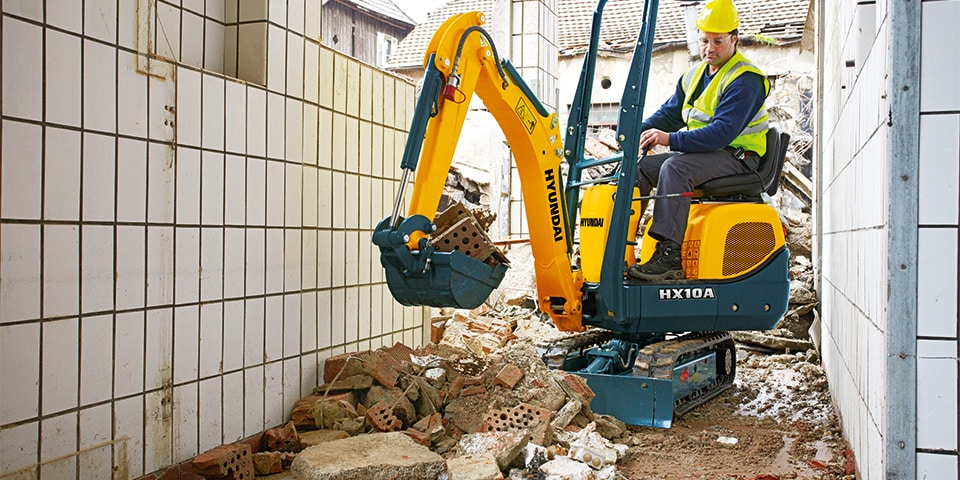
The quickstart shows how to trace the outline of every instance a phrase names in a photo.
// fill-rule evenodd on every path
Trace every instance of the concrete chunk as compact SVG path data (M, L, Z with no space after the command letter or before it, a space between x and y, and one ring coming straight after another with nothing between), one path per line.
M329 442L309 448L301 452L291 466L291 470L297 480L344 480L361 478L365 480L434 480L446 471L446 462L441 456L418 444L403 433L392 432L361 435Z
M503 480L503 476L494 457L488 453L479 455L467 455L448 459L447 464L449 480Z

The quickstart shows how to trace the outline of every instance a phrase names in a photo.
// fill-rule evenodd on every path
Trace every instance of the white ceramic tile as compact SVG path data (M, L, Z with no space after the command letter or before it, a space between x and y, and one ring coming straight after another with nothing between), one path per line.
M221 378L212 378L200 382L199 387L199 452L203 452L220 445L222 441L221 414L223 408Z
M303 180L302 203L303 227L316 227L318 224L318 170L310 166L303 167Z
M262 86L267 84L267 23L261 21L253 23L243 23L239 25L238 41L237 76L241 79ZM246 4L240 7L241 18L244 13Z
M2 70L5 74L2 85L2 112L4 116L11 116L40 121L42 117L42 89L43 81L42 28L4 15L2 19Z
M77 407L77 394L79 386L79 350L80 346L79 319L70 319L43 323L42 332L44 348L42 358L42 392L43 414L45 415Z
M957 333L957 231L953 229L940 229L920 228L918 236L918 249L917 266L918 270L917 315L917 334L921 336L946 337L955 337Z
M346 209L339 207L346 204L349 200L346 196L346 176L340 172L334 171L332 177L332 203L333 207L332 212L332 225L336 228L345 228L347 224L347 214Z
M285 159L290 162L300 163L304 161L304 133L303 129L304 123L304 105L301 101L288 99L286 103L285 148Z
M83 46L83 80L84 84L83 101L83 116L85 129L100 131L110 133L116 132L117 82L116 71L117 51L115 47L106 46L91 40L85 40Z
M343 115L339 113L333 113L333 119L330 139L331 149L331 165L334 170L342 171L346 169L347 159L346 143L347 141L347 118Z
M301 369L301 361L300 357L295 357L284 360L282 368L283 381L282 390L282 394L283 402L281 412L290 412L296 403L301 397L301 382L302 378ZM282 414L278 423L282 423L284 416ZM312 388L305 391L306 395L311 392Z
M283 303L283 341L282 353L285 358L301 354L301 301L300 294L290 294L284 296Z
M223 150L224 146L225 84L223 78L205 73L202 77L202 145L204 149Z
M302 240L301 279L301 288L305 290L313 289L317 287L318 249L318 236L316 230L303 230Z
M112 475L111 466L111 447L109 443L111 437L112 415L110 403L79 410L79 440L80 452L78 456L78 463L80 478L93 480L107 478Z
M249 157L247 159L246 182L246 225L266 225L267 191L266 183L267 179L267 163L265 160Z
M116 42L117 36L117 0L89 0L84 2L84 35L102 40L108 43L112 43Z
M0 459L0 471L7 472L12 472L31 467L36 463L36 455L39 445L39 427L38 422L30 422L0 430L0 450L7 452L28 452L32 454L12 455L3 455Z
M347 85L351 86L355 89L361 85L360 64L358 60L351 58L347 59L346 78ZM360 95L352 95L348 92L346 95L346 113L353 117L359 116L360 98L359 100Z
M284 223L286 227L300 227L302 224L303 183L303 174L304 168L300 165L295 165L287 164L285 168L285 188Z
M180 22L181 10L164 2L156 2L156 14L157 28L154 29L156 39L154 45L158 56L173 60L180 61L181 24Z
M286 91L287 95L297 98L304 98L304 82L305 60L304 56L305 48L305 42L303 37L293 32L288 32L286 52L287 57L286 74Z
M44 156L44 218L52 220L79 220L81 158L80 153L81 136L79 132L51 127L47 127L45 138L46 146ZM9 150L5 140L3 148L5 152L12 152L13 147ZM8 153L8 157L18 157L21 155ZM13 185L14 191L21 185ZM4 192L8 187L4 185Z
M222 425L222 442L227 443L237 441L244 437L244 406L243 402L231 401L225 401L223 406L222 413L223 420ZM244 371L237 371L223 376L222 393L224 399L231 399L244 398Z
M281 359L283 355L283 340L284 314L283 297L279 296L272 296L265 299L265 320L264 349L264 362L271 362Z
M267 294L283 292L284 270L284 231L281 229L268 229L266 235L265 286Z
M200 326L199 337L200 341L199 366L199 374L201 378L217 375L221 370L222 354L224 346L223 341L223 305L219 303L211 303L200 306Z
M118 221L127 222L144 222L146 218L147 155L147 149L146 142L124 138L117 138L117 182L116 186L117 194L117 211L116 216Z
M318 306L317 321L318 334L317 341L317 348L322 349L329 347L333 345L332 330L332 291L328 290L318 291L318 298L317 302Z
M147 230L147 306L167 305L172 304L173 298L174 250L174 229L170 227L149 226Z
M957 201L943 202L944 198L959 198L958 181L960 172L960 114L952 115L925 115L920 117L919 190L919 224L937 224L956 225L960 216Z
M194 13L184 10L181 15L180 34L180 61L188 65L199 68L203 68L203 17Z
M144 470L150 472L165 468L174 462L172 454L172 431L170 422L156 422L146 421L144 428L144 437L151 440L145 444L144 455ZM172 408L168 392L156 391L145 395L145 407L144 418L171 418Z
M109 399L112 395L112 379L113 353L110 347L113 343L113 315L101 315L81 318L80 323L81 336L80 359L80 405L83 406Z
M83 19L83 3L72 0L45 0L46 8L46 20L48 24L64 29L77 34L81 34L83 29L82 21ZM37 5L37 1L27 0L24 3Z
M336 54L326 46L321 45L319 52L319 78L318 82L319 88L319 101L320 105L329 109L334 105L335 86L334 82L335 60Z
M359 334L360 329L358 308L352 307L359 305L359 291L357 287L348 287L345 292L346 298L346 305L352 306L346 309L346 314L344 318L345 332L345 339L347 343L355 342L360 339Z
M348 117L346 120L345 139L345 170L351 173L355 173L359 172L360 162L360 125L357 119Z
M359 99L359 115L362 120L372 120L373 98L373 93L374 69L365 65L360 66ZM378 82L382 83L378 77Z
M262 365L264 361L265 342L264 337L265 328L264 323L264 314L265 302L263 298L257 298L246 300L244 319L244 366Z
M332 291L330 299L330 340L332 345L342 345L345 340L345 321L347 313L345 303L345 293L343 289L337 289ZM321 336L325 333L321 330ZM321 348L325 345L321 342Z
M320 48L319 44L308 41L304 41L303 74L303 97L305 101L316 104L319 103L319 52Z
M346 175L345 190L346 205L355 205L360 206L362 203L360 188L360 180L358 175ZM347 228L355 229L359 227L359 207L345 213L345 222Z
M384 83L384 79L385 75L378 70L373 70L370 77L371 85L370 84L371 106L371 120L375 123L383 123Z
M142 457L143 447L143 396L118 400L114 403L115 421L115 439L119 441L115 446L115 457L120 468L126 470L133 477L144 474ZM122 459L126 459L126 464L122 463Z
M239 52L238 51L238 35L239 27L236 25L229 25L225 27L223 52L224 54L223 62L224 74L230 77L240 78L238 73L237 66Z
M383 122L385 126L390 127L395 126L396 83L394 78L385 74L383 77L383 96L382 100L383 106Z
M371 283L371 268L379 268L379 263L372 260L374 255L378 254L379 249L368 240L368 236L365 232L360 234L358 248L358 284L364 285Z
M384 295L384 289L382 285L372 285L371 290L371 337L377 337L383 334L383 325L385 324L383 303L387 300L384 298L390 296L388 292Z
M83 134L82 185L81 195L82 199L82 217L84 221L113 221L115 217L115 208L114 201L116 181L115 165L116 161L116 137L90 133Z
M264 374L264 427L268 428L281 425L285 416L283 400L283 366L282 362L276 362L265 365Z
M287 12L287 27L292 31L302 35L304 34L305 20L305 7L304 0L287 0L286 4Z
M344 258L345 282L346 285L357 285L359 282L359 252L360 248L359 241L359 234L353 231L345 232L345 254Z
M266 85L268 90L281 94L285 94L286 80L287 39L285 31L276 25L283 24L278 22L277 24L272 23L267 27L266 72Z
M283 226L284 222L284 211L285 195L284 191L285 177L285 164L277 161L272 161L268 160L266 166L266 219L267 225L276 227Z
M196 71L185 68L177 68L177 86L176 131L178 144L196 147L201 146L201 118L202 106L201 91L202 87L201 74Z
M953 450L957 449L957 364L955 358L936 359L917 358L917 447L922 449Z
M200 301L209 301L223 298L224 268L224 228L203 228L201 232L200 282Z
M220 73L224 73L225 53L230 51L225 50L227 29L223 24L213 20L205 19L204 24L204 69ZM211 5L218 4L222 9L223 2L211 2Z
M245 291L247 295L256 295L263 294L265 289L266 263L266 231L263 229L247 229L246 234L246 274Z
M41 476L57 478L76 478L77 474L75 453L77 449L78 414L73 412L68 414L41 420L41 436L44 440L40 449L41 467Z
M124 21L122 20L118 22L118 42L119 46L130 50L137 50L138 34L138 26L136 21ZM132 19L137 17L138 0L119 0L118 5L118 19Z
M302 237L301 230L289 229L285 231L284 252L284 272L283 287L284 291L297 291L301 289L301 279Z
M360 339L366 339L370 338L372 329L371 322L371 307L370 286L360 286L358 289L358 301L356 310L358 315L358 334ZM381 320L377 319L378 323Z
M314 105L307 104L303 104L303 114L302 131L300 135L300 142L302 150L302 159L305 165L317 166L319 143L318 130L319 126L318 107Z
M268 0L268 17L270 21L278 25L286 27L287 25L287 0Z
M175 300L177 304L191 303L199 301L200 277L200 228L175 228Z
M205 225L223 225L224 217L224 154L217 152L203 151L201 162L201 223Z
M44 225L43 299L44 315L47 318L79 314L80 256L79 231L77 225Z
M81 41L79 37L62 33L48 28L46 32L46 49L47 55L45 61L46 80L44 85L45 95L46 121L50 123L64 124L78 128L81 124L81 57Z
M301 323L300 328L300 351L305 353L315 351L317 347L317 335L318 331L317 318L317 305L318 297L316 291L311 291L302 294L300 304L300 319Z
M348 73L348 66L349 58L339 53L334 53L333 60L332 91L333 89L333 108L334 112L347 113L347 97L349 92Z
M181 224L200 224L201 158L200 151L190 148L178 147L177 152L176 179L176 223Z
M223 282L223 294L224 298L237 298L244 296L245 268L245 233L243 229L237 228L226 228L224 234L224 259Z
M224 347L223 349L222 372L231 372L242 368L244 363L244 300L236 300L225 302L223 306L223 340Z
M143 370L146 332L145 327L145 312L129 312L116 315L115 338L115 357L113 365L114 385L114 397L121 397L143 392L144 383Z
M322 0L304 0L305 24L304 31L306 38L316 41L320 36L321 1Z
M318 278L317 283L319 288L329 288L332 284L332 259L330 255L323 253L332 251L332 232L328 230L321 230L318 234Z
M174 461L178 462L187 460L199 453L198 448L199 439L198 434L199 421L198 416L199 411L198 398L198 383L190 383L179 387L175 386L173 390L173 433Z
M960 17L960 3L953 1L944 2L924 2L922 6L922 16L920 78L921 111L953 111L960 110L960 67L954 62L945 62L941 60L956 57L956 50L954 46L960 43L960 29L956 29L956 19Z
M5 218L32 219L40 219L41 210L42 154L41 127L20 122L3 120L2 125L2 149L4 154L0 160L0 203L0 215Z
M225 136L226 148L227 152L242 153L246 152L246 117L247 101L246 88L244 84L231 81L225 82L225 123Z
M317 360L317 355L314 353L307 353L298 358L300 358L301 392L306 394L312 391L318 384L318 378L319 366Z
M18 321L40 318L40 226L34 225L0 224L0 324Z
M372 175L372 150L371 146L373 141L372 134L373 136L372 125L368 122L360 122L359 127L359 140L358 147L359 163L358 172L365 175Z
M0 423L5 424L26 420L39 414L38 406L40 373L39 369L40 355L40 324L31 324L0 326L0 388Z
M81 313L106 311L113 309L114 271L114 231L113 226L84 225L81 230L81 268L80 275L81 297Z
M322 168L330 168L332 165L332 150L334 141L333 132L333 113L324 108L319 109L317 136L317 142L318 154L317 165Z
M173 382L178 384L198 379L199 369L199 344L200 328L199 307L195 306L177 307L174 312L173 341Z
M916 458L916 467L917 469L915 478L920 479L943 479L958 478L958 458L956 454L950 453L943 454L919 452Z
M393 143L393 135L391 131L386 130L380 125L374 124L372 128L372 137L371 144L372 148L371 157L371 174L375 177L379 178L383 176L384 164L384 153L385 143Z
M181 0L180 3L183 9L197 14L201 16L205 14L205 3L213 3L211 2L207 2L204 0Z
M318 224L321 228L332 226L333 218L333 202L334 198L333 191L333 179L334 175L331 171L324 169L319 169L318 174Z
M166 142L173 142L175 138L175 130L177 121L176 108L177 104L176 95L177 82L172 79L149 76L148 81L148 95L149 99L148 118L148 134L151 139Z
M285 127L284 125L286 117L285 108L285 99L282 95L270 92L267 96L267 157L273 159L285 159Z
M149 143L148 150L147 177L148 181L147 192L147 218L149 222L164 223L173 223L174 219L176 176L176 155L174 150L168 145L157 143Z
M249 436L262 432L265 426L264 421L264 368L262 366L246 369L244 372L244 409L243 413L244 423L243 429L244 436Z

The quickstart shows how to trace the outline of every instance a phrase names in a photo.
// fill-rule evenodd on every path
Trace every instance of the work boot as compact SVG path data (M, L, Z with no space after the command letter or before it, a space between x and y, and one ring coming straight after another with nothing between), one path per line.
M685 278L681 260L681 247L675 242L668 240L657 242L655 251L649 261L643 264L636 264L631 266L628 272L630 277L637 279L654 282L659 282L667 280L679 280Z

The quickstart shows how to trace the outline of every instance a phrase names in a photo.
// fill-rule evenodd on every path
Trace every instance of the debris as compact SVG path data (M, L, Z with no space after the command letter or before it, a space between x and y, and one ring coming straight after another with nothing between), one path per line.
M464 455L447 459L447 473L449 480L503 480L503 476L499 467L496 461L490 453L482 453L475 455Z
M292 463L291 470L295 477L314 480L344 480L362 478L374 480L388 479L405 480L422 480L437 479L446 469L446 462L441 456L418 444L407 436L398 432L359 435L311 447L301 452Z
M195 457L190 464L191 470L206 477L235 480L252 480L255 474L252 456L249 446L245 444L232 444L230 445L221 445L205 452Z
M724 436L721 436L717 438L717 442L723 445L730 446L736 445L738 443L738 439L736 438Z

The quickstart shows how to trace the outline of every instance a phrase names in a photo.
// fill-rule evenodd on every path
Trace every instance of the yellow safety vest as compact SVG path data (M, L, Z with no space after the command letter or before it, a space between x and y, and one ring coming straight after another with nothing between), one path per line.
M687 125L687 130L692 130L706 126L712 121L720 98L725 90L733 80L746 72L757 73L764 81L765 95L769 93L770 86L769 81L760 70L737 50L734 54L716 74L700 96L691 103L691 99L696 86L695 82L699 81L708 65L705 61L690 69L682 78L682 86L685 97L682 113ZM731 147L739 147L762 156L766 151L766 135L768 128L768 117L764 104L746 126L730 144Z

